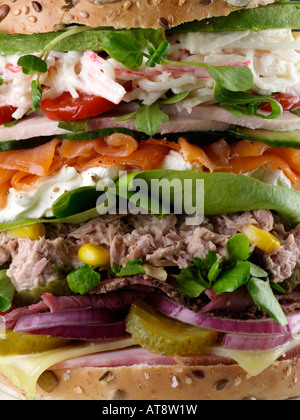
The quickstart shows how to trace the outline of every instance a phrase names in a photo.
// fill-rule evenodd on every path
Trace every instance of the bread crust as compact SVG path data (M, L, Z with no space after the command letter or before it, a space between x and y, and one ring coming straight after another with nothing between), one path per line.
M28 34L54 31L70 24L80 24L94 27L103 26L111 26L117 28L131 28L135 27L148 28L172 27L188 21L199 20L214 16L224 16L233 11L244 8L251 8L272 3L278 0L249 0L247 7L234 7L225 0L101 0L78 0L73 7L73 0L38 0L34 1L22 0L0 0L0 31L8 34L19 33Z
M220 364L208 366L192 365L157 366L137 365L130 367L88 367L69 369L57 369L52 371L58 379L57 386L50 392L45 392L38 385L36 399L59 400L197 400L247 400L251 399L264 400L283 400L300 396L300 384L298 380L300 373L300 357L276 362L257 376L253 377L248 375L236 364ZM4 376L0 374L0 389L14 397L26 400L26 395L12 385Z

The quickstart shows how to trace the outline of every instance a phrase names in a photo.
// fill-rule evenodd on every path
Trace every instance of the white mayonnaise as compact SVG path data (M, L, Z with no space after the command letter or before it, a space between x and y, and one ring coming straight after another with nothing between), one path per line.
M9 190L6 207L0 210L0 223L25 218L34 218L49 217L53 216L51 209L54 202L64 193L85 186L96 186L99 180L106 178L110 179L114 179L118 178L119 172L124 168L120 167L114 167L106 168L100 167L92 168L79 174L74 167L63 167L59 172L54 175L45 178L38 186L28 193L20 192L13 188Z

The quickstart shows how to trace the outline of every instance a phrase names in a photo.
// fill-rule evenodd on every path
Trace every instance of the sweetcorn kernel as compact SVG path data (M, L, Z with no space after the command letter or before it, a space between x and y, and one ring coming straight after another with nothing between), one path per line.
M7 236L11 239L24 238L28 238L32 240L38 240L46 234L46 230L44 224L40 223L35 223L35 224L23 226L18 228L12 229L7 231Z
M80 248L78 252L78 256L83 263L93 266L100 265L108 265L110 262L110 251L103 247L89 243L84 245Z
M272 253L277 247L281 245L279 240L273 235L269 232L263 230L253 225L248 225L243 228L243 234L248 237L249 241L253 244L258 248L267 253Z

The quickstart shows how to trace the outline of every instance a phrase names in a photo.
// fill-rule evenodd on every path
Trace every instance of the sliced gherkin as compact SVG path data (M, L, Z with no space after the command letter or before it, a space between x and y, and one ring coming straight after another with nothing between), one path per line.
M52 281L45 286L39 286L33 289L29 290L25 290L25 289L15 293L14 298L14 302L19 306L27 306L31 304L38 303L41 299L41 298L44 293L51 293L58 296L71 295L72 293L65 278L61 279L60 278ZM58 271L58 277L61 276Z
M149 305L141 301L137 301L132 305L126 320L126 329L140 346L149 350L157 354L172 356L190 354L200 354L219 340L219 332L206 330L199 327L192 326L170 318L158 313Z
M0 331L0 356L19 355L27 354L38 353L58 348L67 346L71 341L65 339L43 335L35 335L7 330L4 332Z

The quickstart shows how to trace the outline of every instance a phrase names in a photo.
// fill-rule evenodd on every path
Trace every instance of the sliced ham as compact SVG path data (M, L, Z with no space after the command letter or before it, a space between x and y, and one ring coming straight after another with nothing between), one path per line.
M232 115L231 112L218 105L200 105L193 108L191 114L184 110L179 111L175 104L166 108L164 109L169 115L180 116L181 118L186 117L186 118L215 121L220 123L221 122L231 125L235 125L252 129L264 129L274 131L291 131L300 129L300 118L296 115L288 111L283 112L281 116L275 119L265 119L251 115L247 116L246 115L242 118L238 118Z
M68 132L60 128L59 128L56 121L49 120L47 117L41 114L40 115L32 114L32 115L23 120L16 125L11 127L0 126L0 141L15 140L20 140L47 135L48 136L60 135ZM170 116L170 120L162 124L159 129L158 132L162 134L192 131L220 131L228 129L228 124L220 122L200 120L196 118L181 117L175 116ZM136 130L135 124L135 120L131 119L127 121L117 122L113 120L123 114L105 114L105 116L98 117L91 119L87 129L92 130L111 127L122 127L134 130Z
M154 365L175 365L176 361L174 357L158 355L140 347L132 347L124 349L106 352L89 355L67 360L55 365L54 369L63 369L70 368L68 369L83 367L105 367L128 366L137 365L137 364L153 366Z

